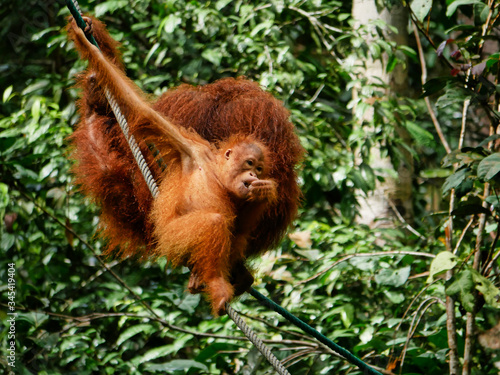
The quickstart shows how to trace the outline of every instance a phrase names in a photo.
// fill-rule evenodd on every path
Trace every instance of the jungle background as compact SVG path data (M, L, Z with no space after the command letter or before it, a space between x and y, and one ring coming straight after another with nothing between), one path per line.
M157 95L180 83L203 84L228 76L247 76L285 102L307 154L299 173L304 199L298 218L279 248L252 262L258 272L254 287L384 374L498 374L500 370L499 209L500 154L498 150L499 98L499 2L494 0L334 1L275 0L271 1L123 0L85 1L79 6L106 22L114 38L121 42L128 74L144 91ZM104 244L95 236L99 211L72 186L67 139L77 122L75 75L86 67L65 37L64 27L69 13L62 1L0 0L0 237L0 366L19 374L273 374L270 366L227 316L214 319L204 298L186 293L188 269L170 269L164 260L140 264L135 260L117 261L99 256ZM246 294L232 305L294 374L360 374L359 370ZM9 366L9 307L15 311L15 370Z

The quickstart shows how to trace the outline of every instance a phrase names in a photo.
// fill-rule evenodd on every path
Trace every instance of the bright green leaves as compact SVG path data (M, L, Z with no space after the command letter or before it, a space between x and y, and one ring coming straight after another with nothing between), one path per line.
M4 90L3 94L2 99L4 103L10 100L13 89L13 86L11 85Z
M429 277L426 282L430 283L433 282L435 276L452 269L456 266L457 262L457 257L450 252L445 251L438 254L431 264L430 268Z
M164 32L168 34L172 34L180 24L181 24L182 20L179 16L173 13L165 17L160 24L160 25L159 29L163 29Z

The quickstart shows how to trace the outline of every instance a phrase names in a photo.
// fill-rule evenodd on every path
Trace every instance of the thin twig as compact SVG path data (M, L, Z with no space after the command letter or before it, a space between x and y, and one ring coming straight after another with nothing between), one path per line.
M485 268L483 275L486 277L488 277L493 268L497 261L500 257L500 248L492 258Z
M265 51L268 61L269 70L269 74L272 75L273 73L273 60L269 51L269 49L267 45L265 45Z
M409 224L402 216L392 200L388 200L388 202L391 207L391 208L395 214L402 224L404 224L405 228L407 229L421 239L425 241L427 241L426 237L422 235Z
M312 98L306 102L309 104L312 104L317 98L325 86L325 84L322 84L316 91Z
M453 254L457 254L459 248L468 230L475 220L475 216L472 216L471 218L464 229L463 229L460 237L455 246L455 249L453 250Z
M297 363L301 362L306 358L312 355L317 354L315 351L307 350L305 350L298 353L293 354L286 358L282 360L282 363L287 363L287 366L290 367Z
M408 346L410 341L414 334L419 323L427 310L434 304L439 302L444 303L439 298L435 297L431 297L424 300L419 306L415 312L410 327L408 331L407 338L401 354L400 361L400 374L403 368L403 367ZM419 315L419 311L422 309L422 311ZM427 304L423 309L422 307L426 304Z
M462 114L461 129L460 136L457 149L461 149L463 147L465 136L466 130L465 132L466 126L467 114L470 103L470 98L466 98L464 102ZM468 77L467 80L465 81L468 81Z
M498 242L500 238L500 226L498 225L497 224L497 228L493 242L492 242L482 269L481 272L486 278L488 275L486 272L490 264L491 258L494 257L494 252ZM498 201L498 197L494 189L493 188L493 191L495 194Z
M432 285L438 281L436 280L433 281L433 282L423 287L419 292L412 300L410 304L406 309L400 321L394 330L395 332L399 330L404 321L406 316L409 312L412 306L420 296L421 295Z
M433 124L440 140L447 153L451 153L451 149L445 137L440 124L434 111L432 107L428 96L425 96L424 99L430 116ZM422 86L426 84L427 78L427 72L425 58L420 40L419 33L416 23L412 18L413 31L414 31L420 63L422 73L421 74L421 78Z
M310 23L316 32L321 41L328 51L329 54L334 58L336 62L342 65L342 62L332 49L332 45L325 39L325 34L329 36L329 37L335 43L335 39L325 30L327 29L340 33L344 32L340 29L336 29L331 26L327 28L323 23L319 21L317 17L315 17L311 14L297 7L293 6L289 6L288 9L292 10L307 18Z

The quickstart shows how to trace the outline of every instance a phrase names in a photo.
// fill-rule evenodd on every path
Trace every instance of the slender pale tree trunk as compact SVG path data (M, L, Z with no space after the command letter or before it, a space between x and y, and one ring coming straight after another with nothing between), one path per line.
M401 164L397 178L382 171L393 171L394 167L389 157L382 156L379 148L375 145L370 151L370 166L382 176L384 181L377 181L375 190L367 195L359 191L360 212L358 222L373 227L380 227L391 225L394 218L394 210L397 209L406 220L411 219L413 210L411 197L412 185L412 173L411 166ZM408 37L407 32L408 20L406 10L400 6L394 6L389 12L386 8L378 9L374 0L353 0L352 14L356 24L355 28L363 25L367 25L374 20L381 19L389 25L395 26L399 32L397 34L386 32L386 38L395 41L399 44L407 44ZM406 69L399 65L390 74L386 73L385 64L379 60L368 60L359 65L365 68L358 72L368 78L369 82L384 82L393 93L406 93L408 89L408 77ZM362 118L358 119L358 126L362 126L363 122L369 120L373 115L373 110L368 110ZM408 139L404 129L395 129L404 139ZM354 88L353 93L354 100L358 95L358 91ZM407 159L411 160L409 154Z

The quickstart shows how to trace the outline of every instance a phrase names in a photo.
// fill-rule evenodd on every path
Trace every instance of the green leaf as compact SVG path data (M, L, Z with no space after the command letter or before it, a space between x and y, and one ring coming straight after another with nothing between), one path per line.
M405 298L404 294L403 293L390 290L387 289L383 291L384 294L390 302L396 305L399 305L404 302Z
M350 327L354 319L354 312L355 310L353 305L349 304L346 304L341 307L340 314L341 319L345 327L348 328Z
M38 121L40 117L41 105L41 101L38 97L33 103L32 107L31 108L31 114L35 123L38 122Z
M273 24L272 20L267 20L259 24L251 31L250 36L251 37L253 38L254 37L262 30L266 30L266 32L270 29L272 28Z
M494 134L481 141L478 145L478 147L484 147L490 142L494 141L498 139L500 139L500 134Z
M490 55L487 60L486 62L486 66L489 70L490 69L494 66L500 63L500 53L495 53L491 55Z
M425 17L426 18L430 11L432 7L432 0L413 0L411 3L410 7L412 11L420 22L424 22Z
M459 163L458 169L464 166L470 166L484 159L487 154L485 154L485 150L481 147L472 148L470 147L465 147L461 149L453 151L445 156L442 163L444 167L450 167L457 163Z
M443 110L452 106L461 105L466 99L470 99L471 97L467 91L461 89L457 89L457 88L453 81L457 80L449 76L449 83L454 83L447 86L444 94L440 95L438 99L435 104L436 108Z
M0 209L4 209L7 205L9 202L10 198L8 192L9 194L9 189L8 185L5 184L0 182ZM6 232L2 233L5 234L5 233Z
M40 170L39 175L40 180L42 180L51 175L53 171L57 170L58 165L53 158L52 161L51 159L47 165L46 165Z
M43 313L39 312L33 312L29 313L25 313L19 314L18 319L19 320L25 321L31 325L34 326L38 326L44 322L49 319L49 316Z
M220 66L222 55L219 50L213 49L205 49L201 54L201 56L205 59L209 61L216 66Z
M375 328L373 326L369 326L365 328L365 329L361 334L359 337L361 342L364 344L365 344L372 340L375 332Z
M103 2L95 6L94 11L94 13L96 17L100 17L105 14L108 13L112 13L121 8L128 6L128 1L126 0L112 0L104 2Z
M445 182L442 187L443 194L445 194L450 190L454 188L457 188L460 184L464 182L466 178L470 175L470 171L468 168L464 168L459 170L447 178Z
M310 261L316 261L320 259L323 255L323 252L319 250L315 249L309 249L311 250L303 249L296 249L293 251L304 257Z
M381 49L379 45L375 43L371 43L369 46L369 50L372 58L375 60L379 58L381 53Z
M475 284L475 288L482 294L484 298L486 303L492 307L500 310L500 302L499 298L500 294L500 290L488 279L475 270L472 270L473 278Z
M479 178L483 178L485 180L490 180L497 175L500 171L500 153L495 153L490 155L482 160L479 164L477 170L477 174Z
M386 285L395 287L399 287L405 284L410 274L411 267L406 267L394 270L392 269L383 269L379 271L377 275L375 275L375 282L380 285Z
M471 269L467 269L455 275L453 282L446 288L446 294L450 296L457 296L465 310L468 312L473 312L476 306L477 301L474 292L475 289L481 293L487 304L495 308L500 308L500 302L497 300L500 294L500 290L490 281L475 270Z
M191 294L185 294L185 295L181 302L177 307L182 310L191 315L192 313L193 315L196 310L196 308L199 304L201 299L200 294L193 295Z
M28 86L22 91L22 95L25 96L34 92L35 91L49 87L50 87L51 83L49 80L43 79L44 80L39 80L32 84Z
M13 86L11 85L5 89L3 95L3 101L4 103L8 101L10 98L11 94L13 90Z
M355 187L360 189L365 193L367 193L372 190L374 185L368 184L364 177L363 176L360 170L353 170L349 175L349 176L353 183Z
M472 272L469 270L465 270L455 275L454 280L448 287L446 290L446 294L449 296L454 297L456 296L459 300L464 309L468 312L472 312L474 310L475 300L473 293L474 285Z
M440 252L432 262L430 268L429 276L427 280L428 284L434 281L434 276L444 272L452 269L456 266L457 262L457 257L448 251Z
M436 168L432 169L426 169L421 171L420 173L420 177L428 179L439 178L445 178L449 177L452 172L450 169L439 168Z
M447 9L446 14L447 17L451 17L455 12L459 6L468 5L478 4L482 4L483 3L479 0L456 0L449 4Z
M181 18L174 14L169 14L168 16L164 18L160 26L160 30L162 27L164 31L168 34L172 34L175 30L177 26L181 24L182 20Z
M144 61L144 63L146 66L150 59L154 54L160 46L160 43L155 43L151 49L149 51Z
M376 184L375 179L376 179L375 174L372 168L366 163L362 163L359 167L361 174L362 177L371 191L372 190L374 189Z
M394 54L391 54L387 62L386 71L387 73L391 73L397 65L398 61Z
M143 363L148 362L161 357L171 354L176 351L176 347L173 345L164 345L147 351L144 355L137 356L132 359L131 363L137 366Z
M139 324L131 327L125 330L118 338L116 342L116 346L118 346L132 337L139 333L149 334L150 333L154 331L156 329L150 324Z
M423 87L423 92L421 96L422 97L430 96L431 95L436 93L440 91L445 87L446 87L447 82L451 79L447 77L440 77L438 78L434 78L426 82Z
M16 237L14 234L7 233L3 233L0 239L0 249L5 252L11 248L14 245Z
M407 56L413 60L416 61L418 60L418 56L415 50L409 46L401 45L396 48L399 50L400 50Z
M471 32L474 30L475 30L475 26L471 24L459 24L453 26L448 29L445 30L444 33L449 35L456 31L465 31L470 33Z
M408 131L412 137L418 145L427 146L431 146L435 144L434 136L428 131L424 129L416 123L410 121L405 122L405 126Z
M218 0L215 5L215 8L219 11L221 10L229 4L233 0Z

